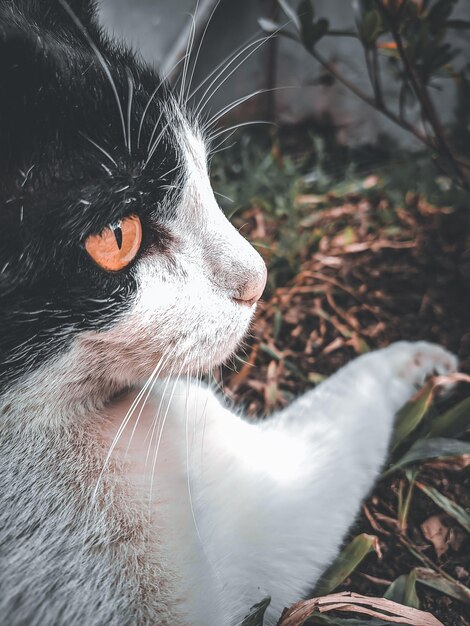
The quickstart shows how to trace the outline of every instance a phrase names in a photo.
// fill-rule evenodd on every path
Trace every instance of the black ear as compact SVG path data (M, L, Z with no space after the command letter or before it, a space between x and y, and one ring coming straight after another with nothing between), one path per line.
M33 137L38 138L41 132L55 124L58 116L57 106L67 93L66 85L74 80L74 74L70 69L79 64L90 50L87 40L100 41L100 33L93 17L96 4L91 0L15 0L11 2L0 1L0 185L10 169L16 167L20 155L29 153Z
M3 11L15 15L21 20L22 16L27 19L31 28L37 27L56 29L60 28L69 29L71 26L70 17L67 17L67 12L73 14L82 24L88 28L92 25L94 16L96 9L96 0L14 0L14 2L5 2L2 0L0 4L7 5L0 9L0 16Z

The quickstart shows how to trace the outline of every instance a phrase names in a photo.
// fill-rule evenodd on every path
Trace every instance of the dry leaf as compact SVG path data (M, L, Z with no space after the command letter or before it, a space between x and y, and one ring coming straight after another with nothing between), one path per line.
M450 529L443 521L443 515L433 515L426 520L421 525L421 529L425 538L433 544L437 557L439 558L446 553L449 547L450 539Z
M231 386L232 390L236 390L239 385L244 381L251 372L252 367L253 367L257 357L259 349L259 345L256 343L252 350L248 359L244 364L242 368L232 377L231 382Z
M349 592L344 592L300 602L283 612L277 626L299 626L310 616L316 612L323 613L334 611L361 614L379 618L383 621L414 626L445 626L429 613L401 605L395 602L381 598L368 597Z
M459 456L434 460L426 462L426 467L438 470L457 471L464 469L470 466L470 454L469 454Z

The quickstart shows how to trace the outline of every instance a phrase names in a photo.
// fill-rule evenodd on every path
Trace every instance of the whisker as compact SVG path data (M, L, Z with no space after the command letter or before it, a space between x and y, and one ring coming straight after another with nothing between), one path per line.
M185 429L186 447L187 484L189 505L194 526L201 548L208 562L211 566L213 573L220 585L222 585L222 582L217 565L208 553L198 524L194 503L191 484L191 462L189 440L189 387L190 383L188 376L187 383L186 414L186 425ZM202 466L204 460L204 439L206 427L207 415L207 402L203 408L202 418L203 422L201 436L200 461ZM202 369L199 363L196 369L196 386L198 390L201 388L202 380ZM196 437L196 430L199 420L197 413L193 422L193 441Z
M222 86L233 74L242 65L255 53L264 45L279 33L279 32L285 25L279 27L276 31L267 37L260 38L256 41L257 45L226 75L212 91L209 96L207 96L211 88L217 80L217 77L213 80L205 91L198 106L196 107L195 114L197 115L207 104ZM233 63L237 57L230 62Z
M255 41L251 41L255 35L253 35L249 38L234 51L229 54L212 70L210 72L188 96L187 101L191 100L194 96L215 74L221 70L221 73L227 69L236 58L248 50L248 48L261 40L260 38Z
M252 98L272 90L270 89L258 89L245 96L241 97L237 99L231 103L223 107L220 111L215 114L205 123L203 128L205 130L217 123L223 116L241 104Z
M137 149L139 149L142 130L146 115L151 104L156 95L160 89L167 80L168 76L184 61L184 57L180 58L165 74L160 81L157 86L152 93L147 102L142 115L139 125L138 133L137 138ZM160 114L159 121L160 120L161 116Z
M118 167L118 165L114 158L101 146L84 133L81 131L79 131L79 134L92 144L95 147L110 160L112 164L116 167Z
M215 191L214 190L214 194L223 198L228 201L232 203L234 202L234 199L231 198L219 192Z
M99 486L112 455L117 444L139 403L146 391L165 363L161 358L155 367L147 381L131 404L114 437L105 459L93 493L93 499L95 501Z
M190 461L189 438L189 388L186 399L186 413L185 428L186 450L186 470L187 482L188 496L191 513L194 526L200 543L204 550L204 545L197 521L193 501L191 483ZM194 422L194 427L197 420L197 413Z
M229 139L230 139L235 131L233 131L233 133L229 135L229 137L225 139L217 145L215 149L210 149L210 151L207 158L211 159L214 155L226 150L228 150L234 147L237 143L237 141L235 141L230 144L226 146L220 147L221 146ZM232 202L234 202L234 200L229 198L228 199ZM218 195L223 195L219 193Z
M158 379L158 374L160 373L164 366L173 355L176 351L176 346L174 346L173 349L168 352L164 355L164 358L159 361L159 368L157 372L154 371L151 376L153 376L153 381L150 386L144 399L141 407L138 414L131 432L126 450L126 455L128 454L132 440L135 434L139 421L144 410L147 402L153 390Z
M208 86L200 99L199 103L195 109L195 116L197 116L205 105L204 100L212 88L217 82L232 65L234 63L244 54L253 47L256 46L254 50L255 51L266 41L266 37L262 37L248 44L222 67L222 68ZM189 99L191 99L204 84L204 81L190 94ZM225 81L231 74L231 73L223 80ZM235 71L239 66L238 64L233 71ZM249 57L246 55L245 59ZM205 80L208 80L210 76Z
M116 86L113 78L107 63L101 52L93 41L88 32L79 19L65 0L58 0L59 3L68 14L74 23L83 35L96 56L107 78L113 92L118 108L122 129L124 141L127 148L127 142L126 129L123 111Z
M145 466L147 466L149 461L150 456L151 446L157 430L160 413L163 404L163 400L166 392L170 383L172 375L173 375L174 367L173 365L165 381L165 385L162 392L161 391L160 399L155 415L153 419L150 427L145 437L144 441L149 437L149 443L146 454L145 462Z
M153 142L158 126L163 115L163 110L161 110L158 117L151 134L147 147L147 154L149 154L150 153Z
M196 12L189 17L192 21L189 35L186 48L185 59L182 75L179 94L178 100L181 107L183 103L183 97L185 93L186 79L190 61L192 50L194 43L196 28L195 14L196 14L199 6L199 0L197 0L195 11Z
M132 106L132 102L134 91L134 82L132 77L129 71L127 75L128 83L128 96L127 119L127 147L130 156L132 151L131 136L131 124Z
M169 412L176 388L183 370L187 362L187 358L185 358L181 366L172 388L161 424L156 444L152 466L149 496L149 512L151 512L151 507L153 492L153 488L159 450L163 435L163 431L166 423ZM164 393L161 397L163 402ZM156 418L158 421L158 413Z
M263 120L254 120L252 121L236 124L221 130L209 136L209 142L228 132L242 128L247 126L256 125L267 125L276 126L276 123Z
M262 89L257 90L245 96L241 97L229 104L223 107L219 112L215 114L205 123L204 127L204 132L211 126L215 125L221 118L240 105L258 95L264 94L277 91L289 89L296 89L296 86L288 87L290 86L280 86L278 87Z
M215 4L207 21L206 22L204 30L200 39L199 43L193 63L190 77L188 83L185 104L188 100L188 93L191 88L194 77L195 70L198 62L202 46L208 29L211 23L213 17L216 11L220 4L221 0L217 0L216 4ZM195 16L196 15L198 6L196 6ZM200 1L198 0L198 5Z

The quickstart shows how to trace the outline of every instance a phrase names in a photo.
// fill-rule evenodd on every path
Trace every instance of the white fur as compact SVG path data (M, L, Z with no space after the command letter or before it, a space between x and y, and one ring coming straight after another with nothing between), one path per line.
M412 394L425 377L434 371L448 373L456 368L456 359L440 347L425 342L411 343L400 342L388 348L358 358L316 389L306 394L284 411L262 423L249 423L227 409L208 388L180 382L171 401L156 469L155 497L165 504L154 512L160 520L162 534L174 548L185 589L184 607L191 625L217 626L237 624L254 604L269 595L272 599L266 624L275 624L283 608L306 594L335 555L345 533L384 462L395 412ZM148 405L148 418L153 419L165 385L159 382L159 388ZM128 453L140 459L146 444L138 436ZM145 417L141 424L142 432L149 431Z
M90 624L122 624L113 594L113 579L125 568L127 579L118 593L125 611L136 601L130 590L137 589L145 600L134 623L185 624L189 626L229 626L238 624L253 604L271 595L267 624L275 624L283 608L306 594L332 559L385 459L395 412L432 371L449 372L458 367L454 356L429 343L401 343L361 357L278 414L261 423L250 423L228 409L207 387L177 379L180 374L201 372L229 356L245 333L255 308L250 301L264 285L265 269L260 257L228 222L216 204L205 169L205 153L197 137L188 130L181 140L187 156L187 179L178 218L170 227L177 242L170 259L158 255L140 260L135 271L139 289L127 313L109 330L79 336L68 353L37 371L0 402L7 417L3 422L6 462L13 473L35 458L34 468L24 473L33 486L22 494L21 506L33 509L38 498L60 513L60 538L53 522L37 543L29 539L27 518L22 523L22 569L13 567L9 575L24 581L25 593L42 597L42 616L72 615L67 623L80 623L80 610ZM70 546L71 566L65 571L70 589L97 573L102 552L107 557L102 572L108 591L108 601L100 604L99 589L87 591L87 604L72 595L63 609L60 589L51 597L40 559L32 572L27 567L29 553L47 554L47 562L64 564L69 527L76 528L81 540ZM138 391L111 404L107 402L116 392L150 377L151 382L132 415L125 416ZM35 615L34 603L9 616ZM22 444L13 449L8 442L17 440L20 431ZM60 539L62 553L53 551ZM88 543L97 547L87 553Z

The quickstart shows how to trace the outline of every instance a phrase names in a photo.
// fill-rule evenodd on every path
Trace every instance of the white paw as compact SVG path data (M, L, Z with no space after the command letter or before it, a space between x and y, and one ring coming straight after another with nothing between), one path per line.
M395 374L406 382L414 387L422 386L428 378L434 375L448 375L458 371L458 361L457 357L445 349L438 345L424 341L416 342L410 342L400 341L389 346L386 350L389 362Z

